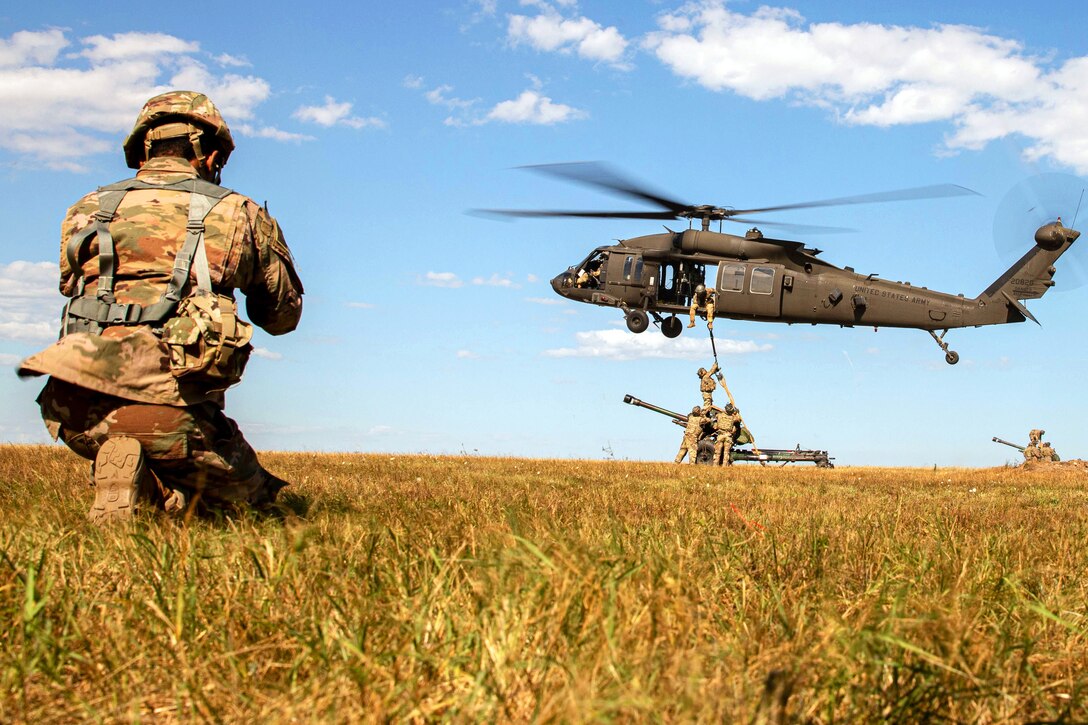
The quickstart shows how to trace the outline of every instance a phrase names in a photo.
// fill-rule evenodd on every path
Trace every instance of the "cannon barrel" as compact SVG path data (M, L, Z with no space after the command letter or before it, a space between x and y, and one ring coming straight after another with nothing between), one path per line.
M642 407L672 418L676 421L686 423L688 416L645 402L627 393L624 398L625 403L639 407Z
M992 439L993 442L997 442L1017 449L1022 452L1025 450L1025 446L1022 446L1002 439L995 436Z

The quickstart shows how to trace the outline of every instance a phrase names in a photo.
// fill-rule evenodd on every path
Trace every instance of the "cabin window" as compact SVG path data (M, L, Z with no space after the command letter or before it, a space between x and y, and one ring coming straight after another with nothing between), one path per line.
M624 277L625 281L634 282L640 281L643 273L643 260L641 256L636 256L630 255L626 257L624 265Z
M721 264L719 267L719 276L718 287L719 291L728 292L739 292L743 291L745 271L745 266L740 264Z
M663 289L670 292L675 291L675 285L676 275L674 266L670 264L666 264L663 268L662 273L662 285Z
M752 271L750 290L752 294L760 294L767 295L773 293L774 283L774 268L770 267L754 267Z

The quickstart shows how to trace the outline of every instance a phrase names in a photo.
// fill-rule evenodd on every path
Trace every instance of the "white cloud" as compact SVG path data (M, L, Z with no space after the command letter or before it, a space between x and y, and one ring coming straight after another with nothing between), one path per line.
M214 60L222 66L235 67L252 67L252 63L244 58L231 55L231 54L225 53L215 56Z
M695 337L684 337L669 339L660 334L645 333L635 334L625 330L599 330L576 333L577 347L546 350L543 355L556 358L580 357L622 361L640 359L672 359L701 360L706 358L708 345L706 339ZM764 352L774 349L770 344L717 338L716 343L718 355L734 355Z
M358 129L370 127L377 128L385 128L387 124L384 120L376 117L361 117L352 115L353 104L348 102L337 102L332 96L326 96L324 105L318 106L303 106L296 110L293 116L301 121L314 123L324 127L329 127L340 125Z
M472 284L482 286L491 286L509 288L518 288L522 287L507 276L501 276L497 274L493 274L488 278L476 277L472 280Z
M588 114L583 111L562 103L556 103L549 97L536 90L525 90L516 99L500 102L488 113L484 121L497 121L509 123L547 125L586 118Z
M0 340L36 343L45 343L56 339L59 327L60 314L64 299L58 292L59 269L57 263L17 261L0 266Z
M466 349L456 351L456 357L459 359L478 359L481 357L479 355L471 351Z
M280 353L272 351L262 347L255 347L251 350L253 355L260 358L275 361L283 359L283 355Z
M346 303L347 307L355 309L373 309L377 306L371 303L361 302L350 302Z
M447 288L459 288L464 284L455 273L449 272L438 272L428 271L424 276L418 279L418 283L425 286L431 286Z
M17 67L26 63L49 65L53 63L61 50L68 45L62 31L57 29L38 32L28 31L19 31L15 33L8 39L0 39L0 68L11 67Z
M211 97L232 127L242 135L292 142L307 141L313 137L282 130L256 121L256 109L272 95L270 84L258 76L220 70L248 66L248 61L228 54L206 55L198 43L162 33L121 33L70 39L62 29L44 31L20 31L0 40L0 137L0 151L9 156L8 165L86 171L88 157L109 152L120 154L119 141L130 129L144 101L155 95L176 88L197 89ZM385 125L383 120L350 115L350 107L335 122L357 127Z
M561 305L566 304L564 300L558 297L526 297L525 301L536 304L545 305Z
M298 143L315 140L315 137L308 135L285 131L272 127L263 126L261 127L255 127L249 124L242 124L234 128L240 136L259 138L265 138L277 141Z
M1054 68L1051 59L1029 55L1020 43L960 24L922 28L873 24L809 23L794 9L762 7L748 15L732 11L720 0L690 3L658 17L659 31L647 35L641 44L677 75L714 91L730 91L757 100L784 99L829 109L844 123L881 126L935 122L951 123L953 130L944 140L948 150L979 149L991 141L1015 134L1029 139L1028 158L1048 156L1088 173L1088 147L1081 132L1088 118L1088 57L1072 58Z
M614 25L606 28L584 16L565 19L555 8L543 3L537 3L543 12L535 16L519 15L508 15L507 38L512 45L527 45L537 50L549 52L574 53L588 60L606 62L618 67L627 68L622 59L629 43Z

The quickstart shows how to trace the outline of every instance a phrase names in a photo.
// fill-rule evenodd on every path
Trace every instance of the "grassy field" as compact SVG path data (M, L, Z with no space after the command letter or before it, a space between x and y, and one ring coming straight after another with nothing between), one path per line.
M284 492L285 515L176 523L149 517L102 530L83 521L90 501L86 463L59 447L1 446L0 462L0 722L139 721L143 722L478 721L977 722L1088 721L1088 475L1082 470L809 468L741 466L728 470L650 463L412 456L267 453L266 466L295 484Z

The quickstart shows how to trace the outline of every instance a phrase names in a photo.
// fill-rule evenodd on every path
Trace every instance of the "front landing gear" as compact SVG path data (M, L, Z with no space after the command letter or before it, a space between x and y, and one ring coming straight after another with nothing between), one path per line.
M948 364L955 365L959 360L959 354L949 349L949 344L943 341L944 335L948 332L947 328L938 335L933 330L928 331L931 336L937 344L945 353L945 359Z
M649 327L649 317L645 311L637 309L632 309L627 311L626 316L626 323L629 330L636 334L644 332Z

